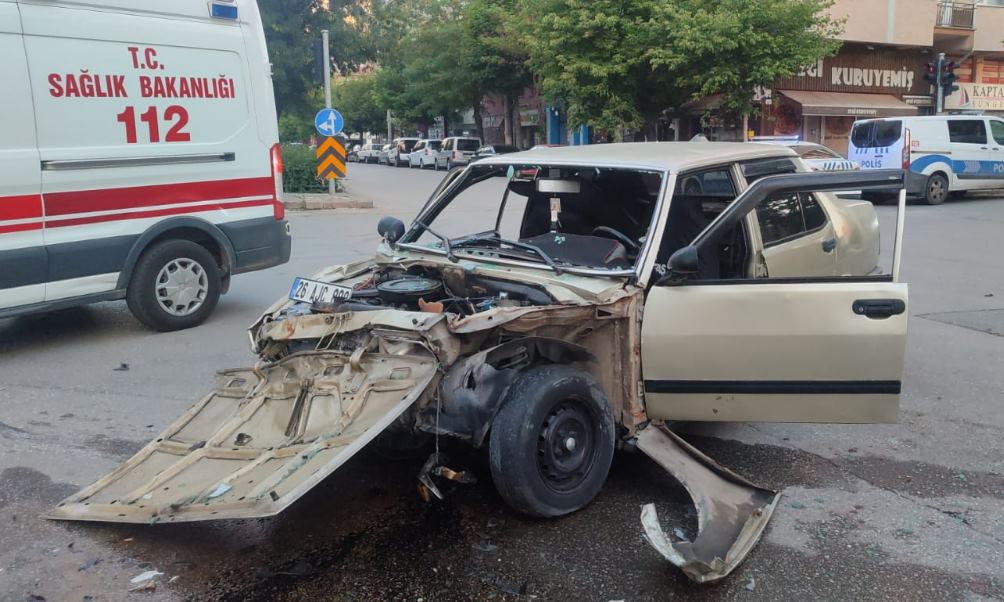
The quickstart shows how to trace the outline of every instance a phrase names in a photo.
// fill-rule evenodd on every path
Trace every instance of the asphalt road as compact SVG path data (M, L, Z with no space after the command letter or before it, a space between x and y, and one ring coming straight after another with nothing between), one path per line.
M641 539L639 505L656 500L662 520L692 533L697 521L684 491L642 455L620 454L602 495L588 508L562 520L530 521L509 511L492 489L484 457L456 450L481 478L477 485L456 488L444 503L425 505L416 498L414 477L423 459L391 463L366 450L280 517L267 520L141 527L50 522L38 517L50 505L116 467L206 391L215 370L252 362L244 330L260 311L285 292L294 276L368 255L376 242L375 225L382 214L410 219L443 174L370 165L352 165L349 192L375 202L375 209L290 214L295 240L290 264L236 278L214 316L200 328L165 335L148 332L134 321L120 302L0 322L0 600L121 600L425 600L524 599L569 600L743 599L966 600L1004 598L1004 295L1004 200L984 195L935 207L909 207L903 271L911 287L911 320L900 424L879 426L775 425L689 425L687 437L699 448L745 477L785 494L762 542L732 577L713 587L692 585ZM150 568L166 573L155 592L127 593L130 578ZM879 207L888 248L895 208ZM458 225L478 212L458 213Z

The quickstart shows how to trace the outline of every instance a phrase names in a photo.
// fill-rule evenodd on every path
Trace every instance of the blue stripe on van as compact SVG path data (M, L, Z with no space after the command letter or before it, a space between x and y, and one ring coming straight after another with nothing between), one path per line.
M929 166L940 163L946 165L958 178L972 178L980 176L987 178L1004 178L1004 161L956 161L945 155L939 154L930 154L911 162L910 171L921 173Z

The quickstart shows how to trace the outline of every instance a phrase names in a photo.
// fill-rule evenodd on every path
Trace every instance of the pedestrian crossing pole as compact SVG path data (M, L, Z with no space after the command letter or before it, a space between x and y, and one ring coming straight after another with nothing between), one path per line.
M332 100L330 74L330 61L329 38L329 31L325 29L321 31L322 37L322 43L324 70L325 109L332 109ZM336 191L336 181L333 177L328 180L328 187L329 195L334 195Z

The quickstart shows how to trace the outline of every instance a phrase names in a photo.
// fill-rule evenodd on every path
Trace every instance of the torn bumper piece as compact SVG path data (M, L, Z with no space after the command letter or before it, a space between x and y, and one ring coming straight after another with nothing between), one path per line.
M682 483L694 501L698 515L698 534L693 541L672 541L659 524L654 504L648 504L642 507L641 518L645 538L656 550L693 580L701 584L724 578L747 556L761 536L780 498L776 492L759 487L721 466L664 427L651 425L639 432L637 440L638 448L664 468Z
M421 397L437 372L438 362L429 351L413 345L410 355L367 352L361 347L354 352L319 351L294 354L260 369L229 370L218 373L216 388L122 466L59 504L46 516L51 519L146 523L265 517L279 513L348 460Z

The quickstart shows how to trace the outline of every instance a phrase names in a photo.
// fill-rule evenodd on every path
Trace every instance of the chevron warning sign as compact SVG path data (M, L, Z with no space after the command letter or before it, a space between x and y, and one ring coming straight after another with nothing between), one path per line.
M344 178L346 174L346 152L344 146L337 137L324 137L316 150L316 155L318 160L317 167L317 176L323 179L331 179Z

